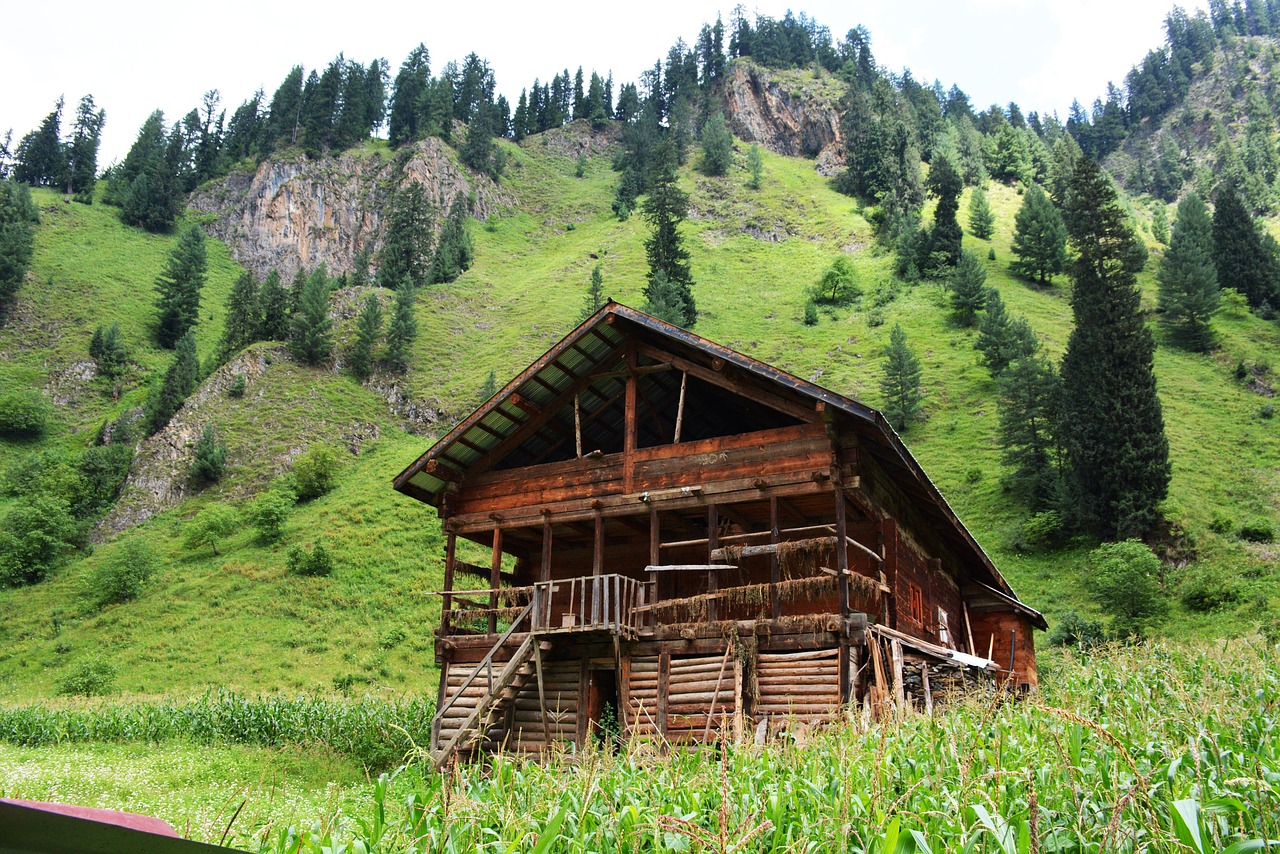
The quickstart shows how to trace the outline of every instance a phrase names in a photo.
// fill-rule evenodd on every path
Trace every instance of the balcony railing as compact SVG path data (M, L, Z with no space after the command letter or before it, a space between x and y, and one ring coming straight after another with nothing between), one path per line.
M607 631L633 636L643 627L647 584L617 573L540 582L524 587L452 591L448 595L449 606L442 615L441 635L490 634L507 629L528 608L528 629L539 633Z

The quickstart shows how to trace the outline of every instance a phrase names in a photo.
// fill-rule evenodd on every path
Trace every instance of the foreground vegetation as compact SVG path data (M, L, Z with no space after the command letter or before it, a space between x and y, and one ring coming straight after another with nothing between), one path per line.
M56 746L0 748L0 796L61 799L157 813L193 837L261 851L810 851L814 852L1255 851L1280 838L1280 659L1274 646L1237 641L1187 650L1155 645L1045 655L1042 695L1006 704L978 695L929 717L914 714L868 727L856 721L763 746L737 746L716 755L627 746L615 755L600 748L540 766L504 756L438 776L416 761L367 782L329 747L241 748L229 727L213 741L162 734L159 744L107 745L90 741L92 728L65 727ZM57 713L64 721L139 717L139 712L110 705ZM248 716L272 710L270 703L235 706ZM12 712L2 738L13 739Z

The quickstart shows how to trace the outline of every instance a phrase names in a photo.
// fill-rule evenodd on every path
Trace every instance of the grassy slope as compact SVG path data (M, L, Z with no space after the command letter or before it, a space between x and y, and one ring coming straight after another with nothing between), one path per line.
M393 692L431 689L430 638L437 606L422 594L439 583L441 550L435 514L389 490L388 480L430 442L404 433L377 397L347 378L279 362L261 381L259 404L211 403L233 451L229 482L123 536L146 538L166 565L156 584L137 602L94 614L78 594L103 552L69 564L44 586L0 594L0 700L47 696L70 661L99 648L121 666L121 688L136 693L181 692L219 683L248 690L323 688L350 677ZM833 192L806 161L765 154L766 184L757 194L745 189L745 148L723 180L685 173L694 212L685 228L697 283L698 332L841 392L878 404L879 355L895 322L901 322L924 359L929 420L908 432L908 442L966 522L1027 600L1052 616L1089 605L1082 588L1084 545L1049 554L1012 553L1007 541L1025 513L1001 492L993 383L975 361L972 332L949 324L942 288L932 283L905 290L886 310L886 325L872 328L862 307L840 311L808 329L799 322L806 289L839 252L852 252L865 291L888 282L891 259L877 249L854 201ZM510 152L509 187L519 199L517 208L475 229L477 264L455 283L430 289L419 306L420 334L407 387L413 397L438 402L451 418L470 410L490 369L502 380L524 367L577 322L592 265L601 263L608 295L637 306L643 299L645 225L639 216L619 223L608 208L616 178L605 156L591 158L584 179L573 178L575 158L555 155L536 138ZM1256 592L1231 624L1180 613L1174 628L1204 635L1250 629L1256 600L1273 596L1275 578L1257 553L1206 532L1213 517L1277 519L1278 424L1255 417L1264 400L1229 378L1237 359L1264 361L1280 342L1275 326L1244 315L1222 317L1223 352L1209 358L1160 348L1156 362L1176 464L1170 513L1199 536L1203 554L1216 564L1253 574ZM40 295L39 322L0 330L0 380L34 386L84 352L94 322L118 316L143 372L163 367L168 356L145 346L152 282L175 238L146 236L121 226L106 208L65 207L53 194L37 194L44 212L33 279L55 287L24 289ZM329 579L298 579L284 573L284 548L259 546L247 532L233 538L221 556L183 548L183 525L203 504L267 481L269 460L326 433L313 430L315 422L377 424L381 435L348 460L339 490L294 513L284 546L324 539L335 546L339 569ZM1063 350L1071 323L1065 283L1037 292L1004 273L1018 194L1007 188L990 189L998 232L992 243L965 238L983 257L994 247L989 279L1014 311L1026 313L1054 356ZM64 427L46 446L84 445L84 433L119 407L100 387L59 417ZM212 243L213 270L200 331L201 353L208 354L220 331L217 314L236 271L222 247ZM0 466L29 449L0 445ZM1143 275L1147 303L1154 305L1153 278Z

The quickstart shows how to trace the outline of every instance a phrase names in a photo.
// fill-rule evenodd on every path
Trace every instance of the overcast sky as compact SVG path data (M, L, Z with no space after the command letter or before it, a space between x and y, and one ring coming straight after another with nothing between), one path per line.
M680 37L692 44L702 23L712 22L719 11L727 23L734 3L709 0L648 0L632 4L601 2L520 3L392 0L371 5L226 1L215 3L48 1L18 4L5 12L6 36L0 58L0 134L12 126L15 142L40 123L60 94L67 98L64 130L79 98L89 92L108 113L99 164L122 158L147 114L160 107L171 123L197 105L203 92L217 87L229 112L261 86L269 96L293 64L322 68L340 52L362 63L385 56L394 72L418 41L429 47L434 71L473 50L491 62L500 89L512 101L536 76L546 81L564 67L613 72L616 81L634 80ZM1110 80L1120 83L1130 67L1163 41L1162 22L1174 0L925 0L917 1L745 3L747 10L781 18L788 7L805 12L839 36L861 23L870 30L876 60L896 72L909 65L918 80L960 84L978 108L1016 100L1024 110L1065 115L1074 97L1088 106ZM1183 0L1187 8L1207 7L1207 0Z

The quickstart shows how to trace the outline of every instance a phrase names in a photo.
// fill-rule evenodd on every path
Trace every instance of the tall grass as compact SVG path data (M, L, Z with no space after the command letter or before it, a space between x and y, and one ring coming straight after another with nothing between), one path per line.
M337 850L343 844L370 851L504 851L982 852L1254 851L1280 840L1280 733L1275 722L1280 696L1280 667L1274 653L1240 645L1211 652L1131 647L1052 660L1043 696L996 706L976 699L928 717L918 714L865 729L855 722L780 744L726 748L722 753L660 752L639 747L614 756L600 750L541 766L504 755L441 776L407 766L378 779L359 815L334 815L310 828L287 821L246 842L274 852Z
M41 747L92 742L122 743L183 741L199 745L239 744L263 747L322 746L358 761L376 773L396 766L419 744L427 744L435 702L421 698L342 700L311 696L290 697L279 695L256 698L219 690L185 702L144 702L53 708L38 704L0 709L0 741L27 747Z

